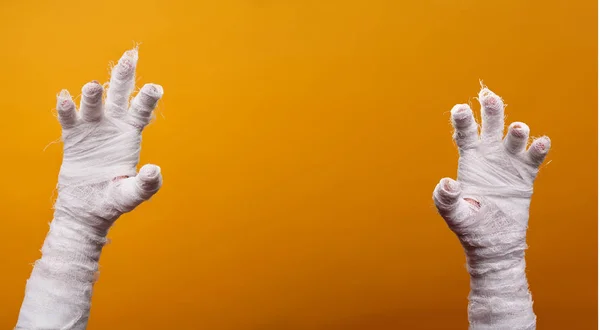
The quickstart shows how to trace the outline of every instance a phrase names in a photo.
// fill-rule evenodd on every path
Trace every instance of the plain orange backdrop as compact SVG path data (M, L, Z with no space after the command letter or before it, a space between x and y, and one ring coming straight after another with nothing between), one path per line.
M507 102L507 120L528 122L534 135L549 134L553 144L549 160L535 184L528 238L528 273L540 329L597 329L597 5L596 1L521 0L319 1L310 0L134 1L3 1L0 5L1 138L0 239L0 329L10 329L15 324L28 277L52 217L52 196L61 160L61 144L46 145L60 137L60 130L52 111L58 91L66 87L76 96L85 82L108 79L108 63L141 41L137 87L148 82L161 83L166 91L156 120L144 133L142 163L158 163L163 169L164 187L153 200L117 222L101 260L102 273L95 292L89 330L186 329L235 330L302 330L467 329L466 307L469 285L462 248L433 207L431 193L440 178L456 174L457 153L450 136L449 111L455 103L471 102L475 107L480 78Z

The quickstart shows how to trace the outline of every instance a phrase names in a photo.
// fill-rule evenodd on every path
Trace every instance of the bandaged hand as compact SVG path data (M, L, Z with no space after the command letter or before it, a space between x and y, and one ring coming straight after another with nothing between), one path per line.
M129 99L134 87L136 66L138 54L135 49L125 53L113 70L109 87L106 94L106 101L103 105L103 87L96 82L90 82L83 87L80 111L76 111L75 106L68 92L64 90L59 94L57 108L59 120L63 129L64 154L58 182L58 197L55 207L60 212L77 212L79 223L103 234L121 214L132 210L143 201L148 199L160 188L161 182L160 168L154 165L144 165L136 176L136 169L139 160L142 129L148 124L154 109L163 92L160 86L153 84L146 84L135 97L128 109Z
M62 127L62 140L64 144L63 160L58 181L58 195L55 205L54 217L42 249L42 258L36 262L26 288L25 298L20 312L17 329L85 329L88 320L93 283L98 279L98 261L109 229L121 214L130 211L156 193L162 184L160 168L154 165L144 165L137 174L142 131L152 118L153 111L163 93L162 86L147 83L130 102L130 98L135 82L135 73L138 57L137 48L125 53L113 69L107 91L95 80L83 86L80 106L78 111L70 94L65 90L61 91L57 99L58 119Z
M525 123L516 122L511 124L504 139L504 104L502 99L484 86L479 95L482 122L480 134L472 111L467 104L455 105L451 112L452 122L455 129L454 138L460 153L457 181L447 178L442 179L435 188L433 195L435 205L451 230L456 234L466 253L467 268L471 278L471 288L468 311L470 329L477 330L490 329L507 330L536 329L536 318L532 306L532 301L525 273L525 254L530 202L533 191L533 184L539 168L550 148L550 139L546 137L535 139L528 148L529 128Z

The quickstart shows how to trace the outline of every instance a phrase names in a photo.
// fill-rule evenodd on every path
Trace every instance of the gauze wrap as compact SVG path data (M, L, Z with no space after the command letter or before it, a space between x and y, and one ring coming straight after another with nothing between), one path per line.
M103 87L96 82L86 84L82 91L82 101L78 112L69 93L64 90L58 95L57 112L62 127L63 159L57 186L58 196L54 206L54 217L41 251L43 255L35 264L27 285L16 329L82 330L86 328L89 316L93 285L98 276L98 261L109 229L120 215L133 209L142 202L148 199L160 188L162 181L160 170L156 165L144 165L137 174L136 168L139 160L142 129L147 125L158 100L162 95L162 87L147 83L129 104L129 98L134 86L137 48L125 53L113 70L105 102L103 102Z
M528 227L530 201L533 191L533 183L541 163L550 145L550 141L546 137L535 140L529 150L525 150L529 132L527 126L521 123L512 124L506 137L502 139L504 127L504 104L498 96L484 88L478 97L482 107L482 126L480 135L471 110L466 104L456 106L452 111L452 121L456 130L454 136L460 151L457 181L447 178L441 180L434 190L434 202L450 228L458 237L464 249L467 259L467 268L471 278L468 313L471 330L530 330L536 328L536 318L532 307L533 303L525 273L526 232Z

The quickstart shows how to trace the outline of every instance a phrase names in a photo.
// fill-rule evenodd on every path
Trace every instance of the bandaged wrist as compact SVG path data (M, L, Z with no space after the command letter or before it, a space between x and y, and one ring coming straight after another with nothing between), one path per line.
M94 283L97 279L99 258L103 247L106 243L106 230L90 227L69 212L65 212L63 207L57 206L53 220L50 224L50 229L42 247L42 257L36 262L30 278L27 283L25 295L17 326L18 329L58 329L81 330L85 329L89 315L91 295Z
M475 244L469 245L469 240L463 238L463 244L467 257L467 269L470 275L471 291L469 295L469 313L470 330L531 330L536 328L536 318L532 307L533 303L525 272L525 252L526 246L523 232L523 239L512 241L508 244L502 244L502 236L488 238L487 244L475 246ZM511 233L512 238L516 234Z
M536 328L536 317L533 311L533 303L525 272L525 262L524 258L511 267L494 271L478 276L471 276L471 291L469 295L469 321L471 330L532 330Z

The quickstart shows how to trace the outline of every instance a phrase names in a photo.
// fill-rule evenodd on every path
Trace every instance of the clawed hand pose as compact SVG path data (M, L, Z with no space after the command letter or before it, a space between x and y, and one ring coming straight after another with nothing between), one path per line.
M536 329L536 317L532 309L532 301L525 273L525 254L530 202L533 191L533 183L550 146L550 140L546 137L537 138L526 150L530 130L526 124L517 122L511 124L504 139L504 103L500 97L484 87L479 94L482 121L480 134L472 111L467 104L455 105L451 112L452 122L455 129L454 137L460 153L457 182L448 178L442 179L435 188L433 198L439 212L450 228L458 237L466 253L468 270L471 277L471 288L468 312L471 329L509 330Z
M163 93L161 85L145 84L131 101L138 55L137 48L126 52L113 69L107 91L95 80L83 86L81 103L78 110L66 89L58 95L57 109L62 131L64 154L58 181L58 193L53 220L42 248L42 257L36 262L27 285L16 329L26 330L82 330L87 327L93 286L98 277L98 263L109 229L118 218L155 194L162 185L160 167L146 164L137 173L142 131L152 118L152 113ZM456 105L451 112L455 132L454 137L460 153L457 181L445 178L435 187L433 198L439 212L464 247L471 281L468 312L471 329L509 330L535 329L536 319L525 273L524 254L533 182L551 144L547 137L538 138L526 149L530 130L524 123L512 123L504 139L504 105L502 99L485 87L479 93L482 120L481 133L468 104Z
M83 87L79 111L67 90L61 91L57 99L58 118L62 127L62 140L64 144L63 160L58 181L58 195L55 205L54 217L42 248L42 257L36 262L26 286L26 290L16 329L41 330L85 329L88 322L93 285L98 275L98 262L109 229L121 214L130 211L156 193L162 184L160 168L154 165L144 165L137 174L142 131L152 118L152 113L163 93L161 85L146 84L129 103L134 86L138 55L137 48L125 53L113 69L105 100L103 87L94 80Z

